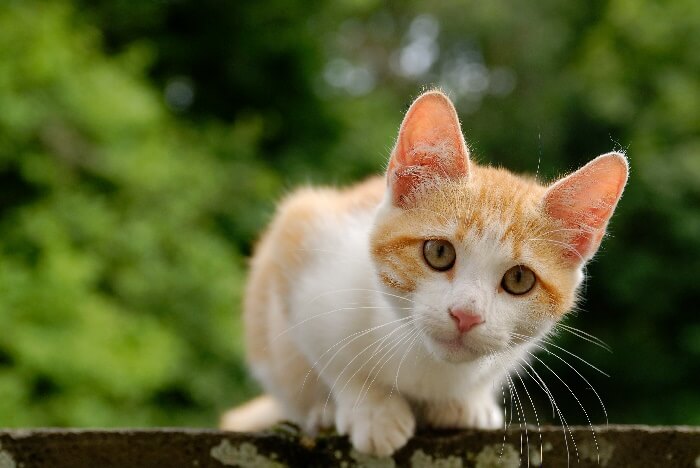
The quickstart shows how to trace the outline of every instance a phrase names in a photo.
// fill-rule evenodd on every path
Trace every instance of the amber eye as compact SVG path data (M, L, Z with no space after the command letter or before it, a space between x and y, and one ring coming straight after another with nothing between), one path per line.
M428 240L424 243L423 250L424 257L429 266L438 271L445 271L450 269L455 264L456 254L454 247L450 242L445 240L436 239L434 240Z
M518 265L509 269L504 275L501 282L501 286L509 293L515 295L521 295L530 291L534 286L536 282L536 277L533 271L524 265Z

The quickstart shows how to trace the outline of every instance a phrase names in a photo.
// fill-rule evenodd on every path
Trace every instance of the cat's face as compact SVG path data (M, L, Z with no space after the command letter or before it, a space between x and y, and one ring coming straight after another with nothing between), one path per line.
M424 346L438 358L451 362L464 362L512 347L522 346L543 335L573 306L585 263L595 252L626 180L627 163L621 155L605 155L549 188L499 169L470 165L454 109L444 95L433 92L421 96L409 111L402 126L389 168L387 196L378 214L371 238L372 255L381 284L399 307L411 314Z
M473 167L473 177L452 181L436 181L417 194L410 207L400 208L387 203L378 217L372 237L372 253L380 279L387 290L412 302L396 298L394 302L403 307L409 306L425 346L437 356L448 361L464 361L522 343L525 336L541 336L573 303L576 289L581 278L580 269L567 267L560 259L559 237L547 232L558 228L540 213L540 200L545 190L537 185L496 169Z

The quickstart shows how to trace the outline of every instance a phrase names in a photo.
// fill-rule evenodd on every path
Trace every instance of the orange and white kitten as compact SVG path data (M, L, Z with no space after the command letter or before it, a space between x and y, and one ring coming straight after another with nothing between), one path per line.
M334 424L339 433L348 434L357 451L387 456L405 444L418 426L502 428L504 418L495 396L504 378L574 305L584 265L596 252L627 180L628 164L622 153L605 153L570 175L548 186L501 169L471 163L455 109L446 95L434 90L421 95L410 107L401 126L385 178L375 178L345 190L308 188L295 192L283 202L253 257L245 302L245 334L249 366L268 394L223 416L223 428L254 431L283 418L296 422L311 433Z

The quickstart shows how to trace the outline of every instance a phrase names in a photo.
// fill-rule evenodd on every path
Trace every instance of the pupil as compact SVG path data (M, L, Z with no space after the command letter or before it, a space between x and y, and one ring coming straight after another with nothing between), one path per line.
M437 255L439 257L443 257L445 248L444 245L440 245L438 246Z
M517 270L515 274L515 279L517 283L520 283L522 280L522 272L521 270Z

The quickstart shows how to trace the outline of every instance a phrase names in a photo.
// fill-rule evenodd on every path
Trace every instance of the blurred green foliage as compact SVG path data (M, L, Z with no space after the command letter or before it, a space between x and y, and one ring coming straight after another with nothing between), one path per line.
M75 425L214 425L220 411L256 392L242 361L239 314L246 256L280 195L301 182L345 183L382 170L403 111L423 86L441 85L451 94L462 116L464 131L477 160L535 174L546 181L612 149L628 149L633 174L602 250L590 267L581 309L567 322L605 340L615 350L611 355L575 337L560 335L558 343L612 375L605 379L569 355L602 396L613 422L700 424L700 286L700 53L700 3L616 0L569 3L547 0L525 6L509 0L442 2L429 8L420 2L334 2L269 0L260 2L79 0L47 1L5 1L0 9L0 426ZM586 383L551 356L543 359L569 381L597 423L604 420ZM561 404L570 423L587 421L564 387Z

